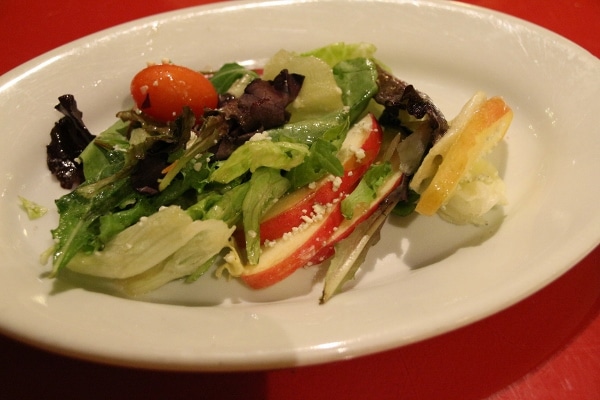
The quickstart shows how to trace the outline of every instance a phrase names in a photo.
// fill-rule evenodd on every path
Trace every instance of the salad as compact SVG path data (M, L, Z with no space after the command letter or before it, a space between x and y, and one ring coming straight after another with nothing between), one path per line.
M53 127L47 151L48 167L68 193L56 200L60 223L52 232L54 244L43 256L43 262L52 264L51 277L59 278L66 271L108 281L129 297L145 293L179 278L191 283L208 273L240 279L255 290L275 285L300 268L327 262L321 304L331 299L356 272L369 248L375 243L388 214L438 214L452 223L485 223L485 214L493 207L504 202L504 186L495 168L483 157L501 140L510 124L513 113L501 98L477 93L450 123L427 95L393 75L375 56L375 45L363 43L336 43L302 53L280 50L259 71L229 62L216 71L200 72L166 61L145 67L133 77L130 90L134 107L117 112L115 124L96 135L89 132L73 95L62 95L56 108L64 115Z

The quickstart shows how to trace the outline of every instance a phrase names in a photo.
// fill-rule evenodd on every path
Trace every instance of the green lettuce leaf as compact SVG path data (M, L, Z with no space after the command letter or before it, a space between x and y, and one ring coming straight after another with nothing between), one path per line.
M80 156L83 166L84 174L86 182L93 182L107 177L116 173L123 168L125 160L125 154L129 147L129 142L126 138L126 133L129 127L129 123L118 119L113 125L98 135L94 141L84 149Z
M218 94L223 94L231 91L231 88L239 82L242 91L245 86L253 80L259 77L257 73L248 69L237 63L225 63L210 79ZM231 93L235 95L240 95L237 93ZM239 89L234 91L239 92Z
M342 90L342 100L345 106L350 107L349 116L351 121L355 122L367 107L371 99L378 92L377 78L378 74L376 65L372 60L365 58L356 58L339 62L333 67L334 76L338 85Z
M166 207L131 226L121 232L109 241L102 250L89 253L79 252L72 257L66 267L73 271L89 275L110 278L127 278L141 273L151 268L172 254L195 236L202 228L201 221L193 221L189 215L178 206Z
M303 163L289 171L286 176L290 181L292 189L297 189L307 185L318 180L327 174L331 174L335 176L342 176L344 172L344 168L340 161L336 156L338 148L329 142L320 138L313 142L310 149L310 153Z
M223 161L210 177L211 181L222 183L228 183L248 172L254 172L261 167L268 167L277 169L288 170L302 163L309 152L308 148L305 144L285 142L276 142L269 140L247 141L235 150L227 160Z
M286 193L290 186L289 181L280 174L279 170L271 168L262 167L256 170L252 175L249 188L243 202L243 223L246 242L246 248L248 263L255 266L258 263L260 255L260 220L267 210L282 196Z
M137 295L149 292L158 288L171 281L194 274L190 281L195 280L211 266L223 248L227 247L229 239L235 228L230 228L222 221L212 220L190 222L194 227L195 235L162 261L155 260L156 264L142 273L135 275L121 281L120 285L128 295Z
M229 187L222 193L215 191L211 191L201 194L197 202L185 211L195 220L200 219L215 219L222 220L230 226L236 225L240 221L242 213L244 199L246 196L250 185L248 181L241 184Z
M309 119L287 124L280 128L269 130L268 135L274 141L287 141L311 145L318 137L328 140L339 146L343 140L348 129L358 119L368 106L371 98L378 91L376 66L372 61L363 58L340 63L333 68L334 77L342 92L342 99L344 108L327 114L319 118Z
M26 212L29 219L35 219L40 218L47 213L48 209L47 208L24 197L18 196L20 203L22 209Z
M346 219L350 219L353 217L355 209L362 204L368 205L376 198L378 188L385 182L388 175L392 172L391 165L388 161L383 163L371 165L356 187L351 194L344 198L341 203L341 209L342 213Z
M67 264L74 255L81 251L92 252L101 248L103 244L99 236L99 218L123 203L124 199L129 199L134 194L128 179L120 179L101 188L98 194L90 198L83 196L76 190L56 200L56 204L59 214L59 222L58 227L51 231L55 242L54 248L52 277L56 276L59 270Z
M353 43L337 42L335 43L306 52L302 53L302 55L316 57L322 60L332 67L339 63L339 62L357 58L372 58L376 51L376 46L369 43Z

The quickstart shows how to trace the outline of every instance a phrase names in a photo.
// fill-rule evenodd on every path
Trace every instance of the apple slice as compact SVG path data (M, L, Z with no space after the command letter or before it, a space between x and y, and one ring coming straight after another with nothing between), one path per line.
M340 201L335 201L324 207L318 206L316 211L308 216L311 220L302 224L293 231L270 245L264 246L260 258L259 264L248 269L242 275L242 280L250 287L258 289L270 286L282 280L299 268L322 262L334 254L334 245L352 233L355 228L377 210L379 205L402 181L404 175L396 169L378 189L376 198L368 204L356 208L353 218L346 220L342 214Z
M247 285L255 289L265 288L282 280L299 268L310 264L315 257L327 245L331 243L331 236L337 236L336 232L345 219L341 211L340 203L342 198L353 190L378 155L383 137L381 129L374 115L368 115L350 129L339 153L345 170L344 176L335 184L330 178L324 178L311 188L302 188L280 200L274 205L261 225L262 252L257 265L247 267L241 278ZM361 213L357 212L352 221L359 223Z
M240 278L253 289L260 289L270 286L282 280L290 275L296 270L306 265L325 245L329 238L340 224L344 218L341 212L339 201L319 208L312 217L312 221L308 221L296 228L295 232L288 234L278 241L263 247L258 264L253 266L247 266Z
M356 208L352 219L344 219L340 225L336 228L334 233L329 238L321 250L311 259L311 263L318 264L323 262L331 257L335 254L335 250L334 246L340 241L344 239L350 235L358 225L364 221L375 212L381 202L395 189L402 183L405 175L396 169L377 190L377 196L368 204Z
M309 187L300 188L281 199L271 208L263 218L260 227L261 243L273 241L281 238L287 233L304 223L315 204L329 204L335 200L352 191L378 154L381 146L382 138L382 131L375 117L371 113L357 123L349 130L338 154L345 171L343 176L336 179L325 177Z

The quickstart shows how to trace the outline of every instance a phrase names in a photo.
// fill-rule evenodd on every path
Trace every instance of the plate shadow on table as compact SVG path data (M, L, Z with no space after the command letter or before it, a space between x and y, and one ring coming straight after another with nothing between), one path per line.
M36 349L0 335L0 346L4 360L10 360L10 371L0 371L0 397L10 399L58 398L65 399L142 399L245 399L250 400L267 398L266 377L262 372L203 373L155 371L111 366L70 358ZM8 368L7 363L3 363L4 368Z

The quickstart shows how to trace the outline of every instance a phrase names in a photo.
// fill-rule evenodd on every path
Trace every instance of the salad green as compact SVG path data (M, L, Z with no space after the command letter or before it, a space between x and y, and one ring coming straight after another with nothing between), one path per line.
M348 154L347 134L366 114L379 118L369 130L384 136L381 151L347 192L337 194L330 208L340 207L350 238L326 245L322 250L335 249L331 270L326 279L326 299L330 298L354 274L366 249L376 238L382 223L392 209L413 211L418 195L408 190L408 179L416 170L429 147L443 135L448 126L444 117L428 98L409 85L391 76L374 57L375 45L336 43L304 53L281 50L266 63L262 72L248 69L236 63L228 63L210 75L210 80L220 97L219 107L196 116L186 106L174 121L161 122L149 117L137 108L120 111L116 122L91 140L75 159L82 166L84 181L55 202L60 216L58 226L51 231L56 244L47 253L52 265L51 277L59 277L65 268L75 273L111 279L127 294L134 295L147 292L178 278L192 282L218 264L217 273L243 277L259 264L262 252L272 243L260 234L265 217L275 204L302 190L314 195L310 188L320 181L323 185L349 177L347 159L359 160L360 147ZM286 122L267 128L269 121L255 121L246 115L267 97L270 103L275 98L290 97L282 112ZM268 91L283 82L283 89L248 105L249 86L265 80ZM59 109L67 118L74 113L83 124L74 100L69 112ZM375 210L373 216L361 215L368 206ZM317 221L316 216L307 214L302 221ZM225 156L220 156L223 142L228 145ZM297 94L289 87L302 84ZM313 254L303 264L313 263Z

